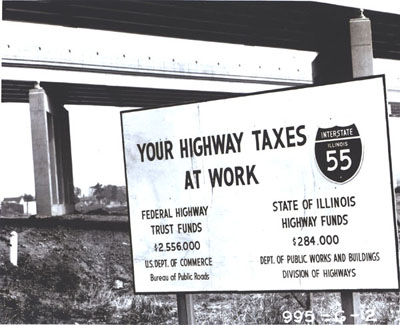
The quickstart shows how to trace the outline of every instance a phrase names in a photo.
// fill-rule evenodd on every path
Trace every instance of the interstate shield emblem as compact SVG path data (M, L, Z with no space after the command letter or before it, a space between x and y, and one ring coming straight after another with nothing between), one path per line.
M319 128L317 132L315 147L315 158L320 171L328 179L336 183L345 183L352 179L358 172L360 168L363 156L361 139L355 124L343 127L337 126L328 129Z

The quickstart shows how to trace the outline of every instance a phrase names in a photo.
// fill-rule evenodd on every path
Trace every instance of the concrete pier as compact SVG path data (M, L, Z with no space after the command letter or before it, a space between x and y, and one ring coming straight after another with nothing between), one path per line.
M29 97L31 121L32 143L37 208L37 214L45 216L56 216L70 213L74 211L73 198L73 182L69 122L69 116L62 104L58 103L56 98L51 98L42 87L38 86L29 91Z
M351 48L352 68L354 78L366 76L373 75L373 50L372 37L371 24L370 20L361 13L361 17L350 20L350 44Z

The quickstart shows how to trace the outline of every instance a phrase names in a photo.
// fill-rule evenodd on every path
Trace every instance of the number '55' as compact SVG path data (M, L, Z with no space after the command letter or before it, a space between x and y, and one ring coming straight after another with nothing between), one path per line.
M352 161L349 155L348 154L350 153L350 149L344 149L340 150L330 150L326 152L326 155L327 163L333 162L333 166L328 166L327 171L333 171L337 169L339 165L337 155L338 152L339 154L339 159L342 163L340 167L341 170L347 170L351 167Z

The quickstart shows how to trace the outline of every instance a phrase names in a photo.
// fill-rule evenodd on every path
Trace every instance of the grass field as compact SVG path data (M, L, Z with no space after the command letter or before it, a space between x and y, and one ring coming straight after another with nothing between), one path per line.
M8 262L8 247L5 241L0 241L0 324L47 323L59 323L152 324L177 324L177 307L175 295L134 295L132 287L132 272L128 223L127 216L89 216L71 215L60 218L42 219L0 219L0 237L5 238L11 230L17 231L19 235L19 255L18 268ZM293 316L291 323L305 323L305 311L312 310L318 324L341 324L339 295L334 293L314 293L310 301L308 294L270 293L268 294L194 294L195 315L197 324L266 324L283 323L289 313ZM363 318L373 313L373 324L400 324L400 296L398 291L389 293L362 293L361 298L361 307Z

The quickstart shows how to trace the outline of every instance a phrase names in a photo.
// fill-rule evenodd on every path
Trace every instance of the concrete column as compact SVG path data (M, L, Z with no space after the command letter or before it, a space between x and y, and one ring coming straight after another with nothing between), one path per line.
M49 96L43 88L37 87L29 91L29 96L31 119L32 143L34 168L36 200L37 206L37 214L44 216L55 216L70 213L74 211L73 198L73 186L72 167L68 112L54 99Z
M35 194L37 205L37 215L52 215L51 210L53 202L53 184L50 157L50 149L48 125L49 106L47 96L43 88L36 88L29 91L30 114L31 120L32 143L35 184Z
M62 179L62 183L60 183L60 191L62 194L62 199L64 204L69 205L74 205L74 191L73 178L72 163L71 148L70 135L69 114L67 110L62 107L61 106L57 115L57 122L59 141L60 145L59 146L60 151L59 155L60 159L58 159L59 164L60 176L59 178Z
M366 76L373 75L373 52L372 37L371 24L370 20L361 13L361 17L350 20L350 34L351 50L352 64L353 76L354 78Z
M323 17L325 23L321 23L321 30L318 37L318 41L320 49L316 59L312 62L314 84L323 84L346 81L359 77L368 76L373 74L373 53L371 21L361 13L359 18L348 19L334 15L331 17Z

